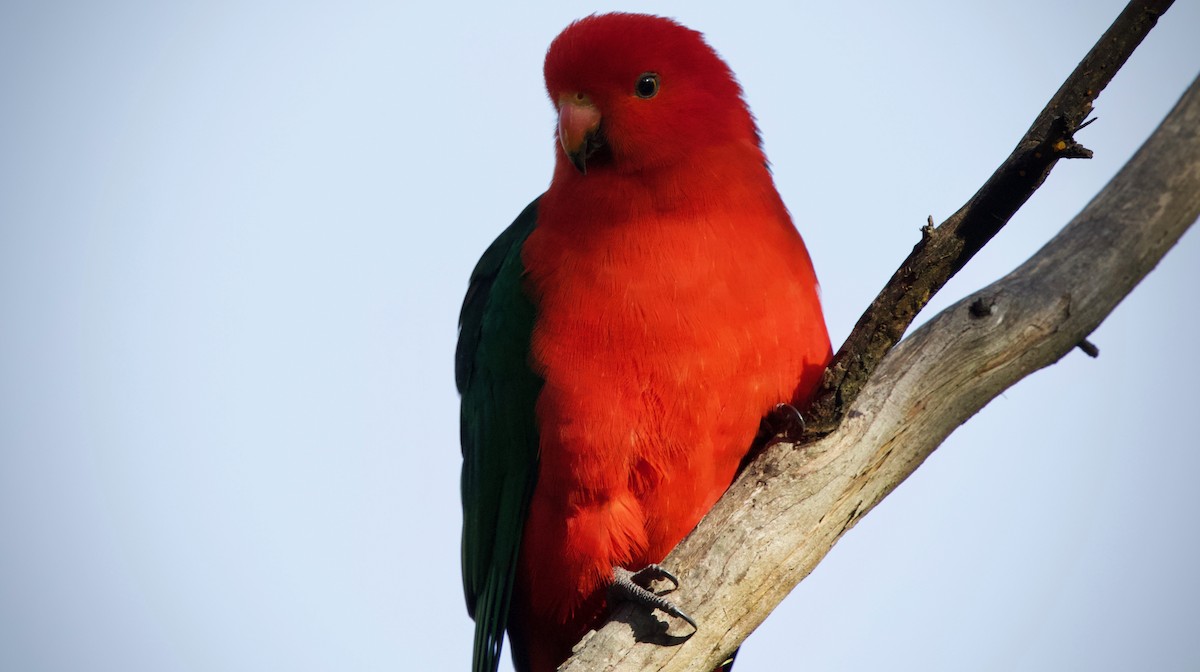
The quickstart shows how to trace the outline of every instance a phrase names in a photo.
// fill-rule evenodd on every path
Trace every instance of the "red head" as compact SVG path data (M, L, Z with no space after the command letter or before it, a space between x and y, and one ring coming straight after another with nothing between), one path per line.
M673 165L694 156L699 148L743 142L760 152L757 129L731 70L698 33L666 18L640 14L614 13L589 16L569 25L550 45L543 68L549 96L559 111L560 164L568 161L580 170L611 170L630 172Z

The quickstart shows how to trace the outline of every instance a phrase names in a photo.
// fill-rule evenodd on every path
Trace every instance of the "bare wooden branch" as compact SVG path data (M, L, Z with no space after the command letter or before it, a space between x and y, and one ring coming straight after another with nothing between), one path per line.
M895 345L930 298L994 236L1039 187L1060 158L1091 158L1091 152L1077 143L1072 135L1085 124L1093 102L1171 4L1172 0L1132 0L1050 100L1008 158L968 202L938 228L925 230L921 240L862 316L826 371L821 390L806 414L810 436L818 436L833 430L883 356Z
M1137 154L1064 230L1013 273L940 313L889 352L863 387L837 431L808 445L777 444L755 460L690 536L665 560L683 583L672 598L701 624L695 635L679 646L634 645L660 631L663 625L633 607L620 607L607 625L584 642L563 671L658 670L706 672L722 661L813 568L851 526L914 471L956 427L1017 380L1060 359L1085 339L1156 264L1200 214L1200 82L1199 78Z

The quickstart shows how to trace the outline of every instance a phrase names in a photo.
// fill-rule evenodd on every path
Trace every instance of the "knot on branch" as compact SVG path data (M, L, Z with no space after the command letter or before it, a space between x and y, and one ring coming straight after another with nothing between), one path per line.
M1058 154L1059 158L1081 158L1088 159L1093 158L1093 151L1080 144L1074 139L1074 135L1097 120L1093 117L1088 119L1073 129L1069 130L1064 137L1057 139L1052 146L1052 150ZM1067 122L1064 120L1062 125L1066 126Z
M1093 118L1075 128L1065 115L1056 115L1044 129L1033 127L1020 144L1013 158L1019 176L1031 180L1035 186L1039 186L1058 159L1093 158L1093 152L1076 141L1073 134L1093 122Z
M928 215L926 224L921 227L922 241L927 244L932 237L936 229L932 215Z
M1081 145L1072 138L1057 140L1052 147L1053 152L1057 154L1057 158L1064 158L1069 159L1078 158L1089 159L1093 157L1093 151Z
M979 319L990 316L994 313L995 301L993 297L980 297L970 304L969 313L972 318Z

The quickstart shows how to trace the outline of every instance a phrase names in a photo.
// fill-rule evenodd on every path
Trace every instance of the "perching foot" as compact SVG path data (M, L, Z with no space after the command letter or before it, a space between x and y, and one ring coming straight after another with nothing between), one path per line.
M636 572L632 572L622 567L613 567L613 581L610 587L610 595L616 600L631 602L645 607L650 610L656 609L686 622L695 630L699 630L696 622L663 596L679 588L679 579L665 569L655 564L651 564ZM658 593L651 591L651 584L657 580L663 580L672 584L669 588Z

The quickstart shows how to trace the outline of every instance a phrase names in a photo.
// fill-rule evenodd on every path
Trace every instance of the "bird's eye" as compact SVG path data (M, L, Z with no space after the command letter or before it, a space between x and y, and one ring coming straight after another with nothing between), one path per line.
M639 97L645 99L652 98L658 94L660 83L659 76L655 73L645 73L640 75L635 86L635 94Z

